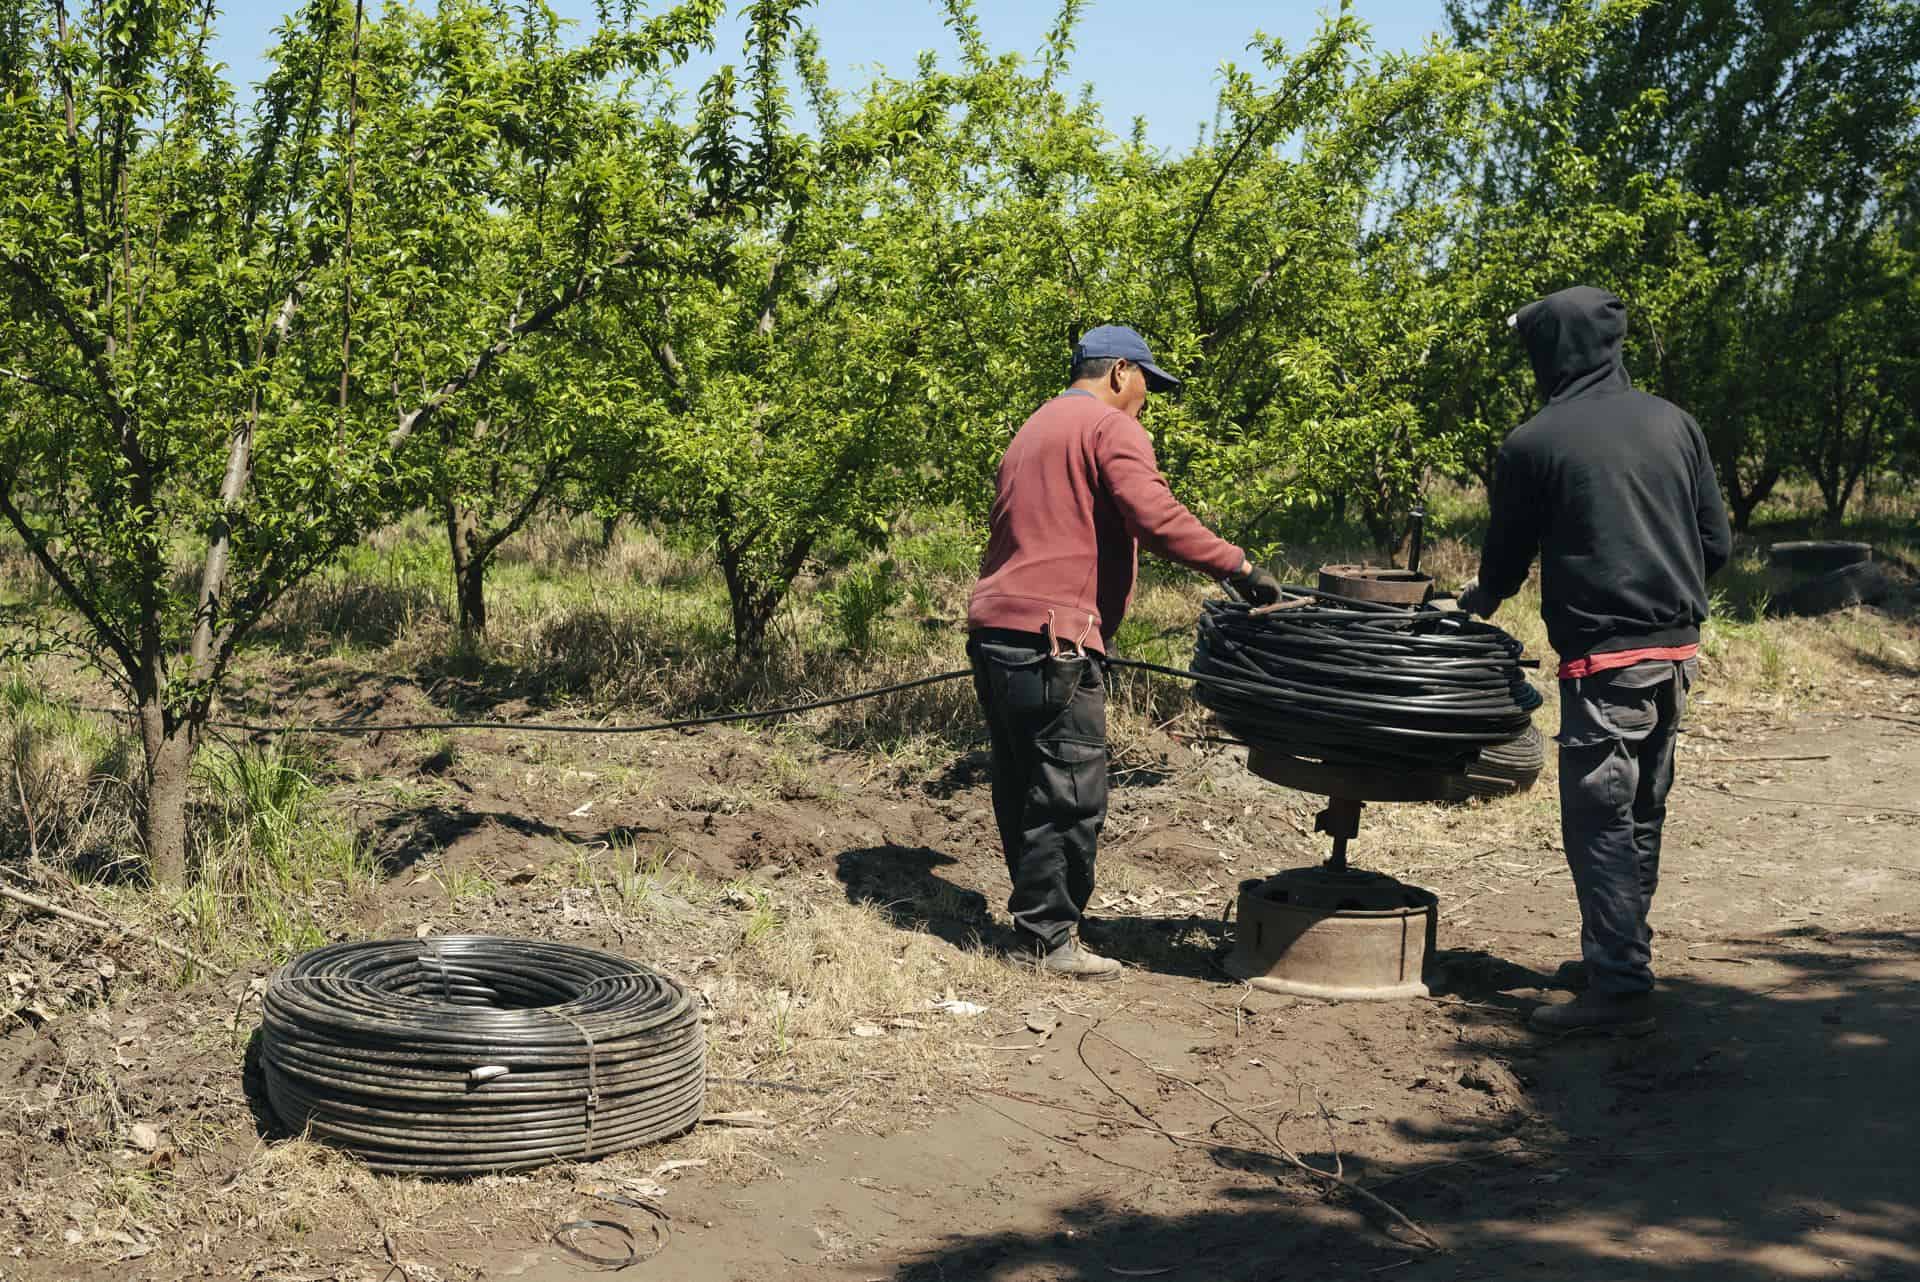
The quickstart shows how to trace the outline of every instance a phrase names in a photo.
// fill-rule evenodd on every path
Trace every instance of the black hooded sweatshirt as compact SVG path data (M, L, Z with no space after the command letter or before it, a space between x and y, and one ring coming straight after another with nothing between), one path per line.
M1581 286L1562 291L1525 307L1514 322L1526 346L1545 407L1508 437L1497 457L1491 500L1491 521L1481 560L1480 585L1498 601L1518 592L1537 552L1542 562L1542 611L1552 644L1564 663L1608 652L1693 645L1708 611L1706 580L1723 568L1731 551L1731 532L1704 437L1695 421L1675 405L1633 387L1621 360L1628 315L1622 301L1604 290Z

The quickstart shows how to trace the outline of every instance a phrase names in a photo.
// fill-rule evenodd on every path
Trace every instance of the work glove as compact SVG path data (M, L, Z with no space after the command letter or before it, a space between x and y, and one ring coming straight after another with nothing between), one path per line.
M1229 576L1225 581L1237 595L1250 604L1256 606L1270 605L1280 600L1283 590L1280 581L1259 565L1251 565L1246 572Z
M1472 580L1459 593L1457 602L1460 612L1485 619L1490 617L1497 609L1500 603L1488 592L1480 586L1477 580Z

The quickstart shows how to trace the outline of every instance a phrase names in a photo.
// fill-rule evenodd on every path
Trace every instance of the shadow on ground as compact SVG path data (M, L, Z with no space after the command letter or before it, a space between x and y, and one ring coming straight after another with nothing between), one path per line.
M836 873L850 902L875 905L902 929L925 931L957 945L1011 949L1017 945L1011 931L993 923L986 896L940 875L940 870L959 866L959 859L931 848L885 845L846 850L835 858ZM1215 960L1223 940L1220 920L1188 915L1177 917L1106 916L1093 918L1083 931L1090 946L1131 966L1163 974L1191 978L1219 978Z
M1742 976L1766 977L1750 989L1688 975L1663 985L1661 1031L1641 1041L1539 1040L1516 1031L1514 1018L1545 977L1485 953L1453 956L1459 1049L1509 1072L1521 1098L1511 1113L1432 1128L1399 1127L1397 1138L1424 1151L1396 1165L1345 1157L1347 1175L1391 1200L1448 1244L1438 1255L1412 1248L1407 1233L1353 1200L1329 1201L1291 1166L1270 1163L1271 1186L1209 1189L1189 1164L1179 1176L1205 1208L1168 1215L1142 1211L1138 1196L1056 1201L1047 1232L958 1233L889 1274L899 1282L1105 1282L1119 1275L1233 1282L1303 1277L1622 1279L1905 1278L1920 1276L1920 1120L1911 1095L1920 1074L1920 938L1908 932L1797 932L1759 936L1728 945ZM1261 1160L1223 1147L1201 1152L1219 1173L1259 1171Z
M991 920L985 896L940 876L937 870L958 865L958 859L930 848L883 845L845 850L835 858L835 870L850 903L874 905L901 929L925 931L958 946L1006 947L1011 941Z

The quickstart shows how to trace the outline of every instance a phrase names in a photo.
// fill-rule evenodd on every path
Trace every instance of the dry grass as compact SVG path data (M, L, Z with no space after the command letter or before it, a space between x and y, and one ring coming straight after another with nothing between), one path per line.
M48 698L46 677L34 669L15 667L0 684L0 745L6 749L0 791L10 802L0 813L0 844L13 850L59 858L103 875L125 862L132 840L131 783L136 752L128 738L94 718L77 714Z

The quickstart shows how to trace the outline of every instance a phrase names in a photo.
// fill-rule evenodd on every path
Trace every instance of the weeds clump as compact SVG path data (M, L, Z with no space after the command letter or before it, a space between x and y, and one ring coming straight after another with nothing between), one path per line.
M365 843L328 807L321 775L325 764L299 740L279 737L262 746L220 746L204 750L195 764L196 873L176 906L198 944L211 953L265 954L277 960L324 942L326 928L360 892L375 883L378 873ZM241 943L228 937L237 928L252 938Z
M49 700L42 677L16 666L0 684L0 741L7 749L0 786L13 803L0 812L0 845L21 853L70 863L97 876L119 875L133 868L133 779L138 753L131 739L100 719Z
M821 602L832 619L847 648L857 655L865 655L873 650L886 616L903 598L895 561L890 558L879 561L858 564L842 572L837 583L819 594Z

